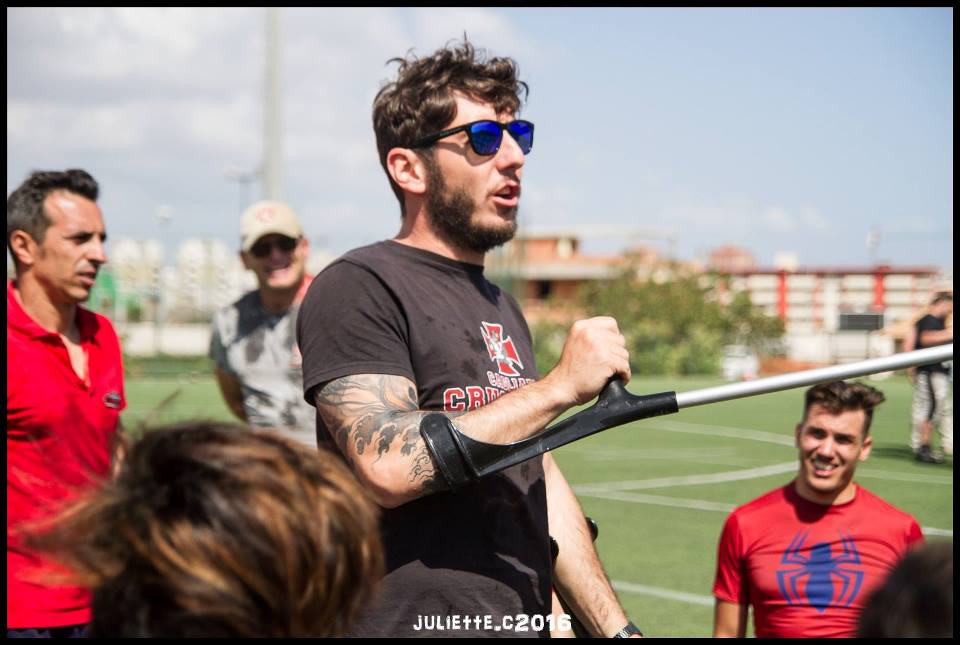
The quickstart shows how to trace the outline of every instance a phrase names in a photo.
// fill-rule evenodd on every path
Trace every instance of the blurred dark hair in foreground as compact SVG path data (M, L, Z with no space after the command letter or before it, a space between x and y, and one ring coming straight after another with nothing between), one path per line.
M859 621L858 636L866 638L915 637L953 637L953 542L933 542L924 544L910 551L893 570L883 585L875 590L868 600Z
M72 570L70 579L93 589L92 637L251 637L336 636L344 634L359 609L369 600L384 569L376 506L340 459L326 451L313 449L269 431L216 422L186 422L151 430L129 448L116 478L68 509L30 538L30 545L55 557Z

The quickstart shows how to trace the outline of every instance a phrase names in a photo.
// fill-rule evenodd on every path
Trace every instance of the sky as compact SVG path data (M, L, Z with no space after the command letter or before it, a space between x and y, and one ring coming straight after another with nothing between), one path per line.
M354 247L394 236L400 228L399 207L379 164L371 122L372 98L397 69L386 61L409 53L424 56L464 35L493 55L514 57L531 93L521 115L536 124L535 143L524 168L520 231L580 231L585 252L607 253L644 243L690 261L725 243L746 248L763 267L792 252L801 266L861 266L875 262L953 267L953 8L283 8L281 14L283 197L299 213L314 249L337 255ZM174 264L176 244L187 238L217 238L238 249L240 208L264 196L262 182L240 183L234 177L259 169L264 152L265 8L7 8L7 195L32 171L82 167L101 183L101 205L110 237L157 238L167 245L166 264Z

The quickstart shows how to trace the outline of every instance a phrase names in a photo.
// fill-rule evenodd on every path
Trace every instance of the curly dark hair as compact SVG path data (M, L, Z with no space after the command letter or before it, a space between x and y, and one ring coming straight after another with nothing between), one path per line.
M487 58L484 50L478 50L466 38L459 44L449 44L428 57L418 58L410 51L407 58L393 58L386 64L399 63L396 81L385 83L376 95L373 106L373 122L380 162L385 171L387 154L392 148L410 146L414 141L445 128L456 116L455 92L459 92L474 100L491 105L497 113L517 113L528 95L529 89L526 83L518 80L518 66L513 59L505 57ZM387 174L392 188L400 203L402 216L404 201L403 192ZM432 149L418 150L418 154L432 158Z
M885 395L880 391L870 386L857 382L834 381L817 385L807 390L805 397L804 414L803 418L806 419L810 409L814 405L819 405L832 414L839 414L845 411L864 410L865 418L863 433L864 439L868 435L874 409L885 401Z
M116 478L26 535L28 545L61 561L72 571L67 580L90 588L93 592L91 637L286 637L343 635L374 591L384 568L376 506L338 455L308 447L272 431L198 420L150 430L128 450Z
M43 208L44 201L50 193L60 190L76 193L94 202L98 198L99 186L95 179L83 169L69 169L65 171L34 171L27 178L8 198L7 207L7 242L12 256L16 258L11 245L11 237L14 231L21 230L29 234L38 244L42 243L47 229L51 223Z

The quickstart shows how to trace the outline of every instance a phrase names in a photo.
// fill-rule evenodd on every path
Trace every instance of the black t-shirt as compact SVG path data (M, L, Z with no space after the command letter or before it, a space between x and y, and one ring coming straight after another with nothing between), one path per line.
M934 316L929 313L916 322L916 348L921 349L927 347L936 346L934 345L924 345L921 340L922 333L926 331L941 331L945 329L945 320ZM918 367L918 371L946 373L949 372L943 363L934 363Z
M483 277L483 266L463 263L388 240L351 251L326 268L314 280L302 304L297 326L298 343L302 353L305 397L313 404L313 387L352 374L387 374L405 376L416 384L420 410L471 410L537 378L529 329L515 300ZM462 628L455 631L416 630L425 621L491 616L487 624L500 626L503 616L549 614L551 567L544 474L539 456L457 490L430 495L382 512L381 527L388 569L378 601L364 611L351 635L376 636L455 636L470 635L539 636L536 631L506 633ZM317 417L318 442L338 450L321 418Z

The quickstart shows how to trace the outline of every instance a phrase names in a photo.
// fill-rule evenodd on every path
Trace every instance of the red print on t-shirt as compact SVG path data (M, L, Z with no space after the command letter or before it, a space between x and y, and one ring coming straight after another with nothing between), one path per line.
M521 375L517 368L524 369L512 339L508 336L504 336L502 324L489 323L481 321L482 328L481 332L489 354L490 359L496 363L500 374L511 377Z

